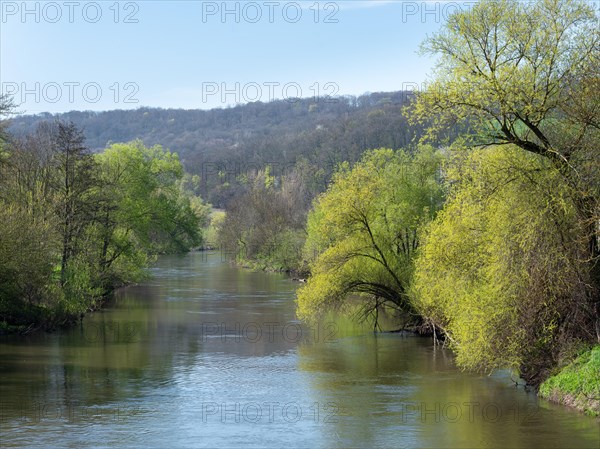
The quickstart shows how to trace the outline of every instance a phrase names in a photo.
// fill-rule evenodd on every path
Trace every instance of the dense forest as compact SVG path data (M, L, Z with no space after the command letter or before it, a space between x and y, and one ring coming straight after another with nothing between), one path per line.
M408 145L421 135L424 127L418 124L410 125L401 110L415 94L410 92L369 93L358 97L291 99L263 103L257 102L224 109L202 110L185 110L146 108L125 111L85 112L74 111L62 114L43 114L16 117L10 122L9 133L20 136L32 133L40 122L54 120L72 122L82 129L88 146L94 151L100 151L113 142L127 142L138 138L147 146L159 145L177 153L187 171L200 177L199 194L215 207L224 207L227 202L239 194L244 175L251 175L269 165L272 174L279 177L292 170L296 164L301 163L322 171L324 176L319 179L319 189L324 189L325 183L338 164L346 161L355 162L366 149L383 147L400 148ZM439 142L456 135L450 127L447 135L439 136Z

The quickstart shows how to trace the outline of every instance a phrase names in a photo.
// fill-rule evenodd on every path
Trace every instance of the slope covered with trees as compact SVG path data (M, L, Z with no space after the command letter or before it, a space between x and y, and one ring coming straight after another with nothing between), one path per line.
M125 142L139 139L147 146L159 145L178 153L186 170L200 177L199 194L216 207L223 207L243 189L240 182L244 175L253 175L271 165L271 175L278 177L285 175L298 163L303 161L324 171L325 176L321 181L321 190L337 165L345 161L356 162L366 149L384 147L397 149L410 144L423 128L419 125L410 126L401 111L413 94L409 92L392 92L326 99L310 98L246 104L224 109L202 110L188 110L143 108L125 111L87 112L76 111L55 115L47 114L14 117L8 130L17 136L32 133L39 122L56 119L73 122L83 130L87 144L93 151L101 151L112 142Z

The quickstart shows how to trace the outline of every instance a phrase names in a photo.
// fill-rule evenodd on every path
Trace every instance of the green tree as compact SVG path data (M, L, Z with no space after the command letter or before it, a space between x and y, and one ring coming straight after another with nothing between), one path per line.
M436 327L442 330L457 353L458 364L466 368L488 371L498 368L513 367L530 383L537 384L547 376L551 367L570 355L579 342L593 340L594 311L588 302L585 283L586 264L582 259L588 248L578 238L581 228L571 190L558 169L547 158L523 152L515 146L456 153L447 171L448 182L452 185L449 198L444 208L426 229L423 248L417 258L413 296L418 311Z
M512 144L524 150L566 163L578 149L576 144L588 134L598 132L597 120L578 120L574 106L576 102L593 103L596 112L599 94L590 87L598 81L600 33L598 29L598 18L591 6L583 0L542 0L524 3L516 0L482 0L469 10L456 12L450 16L444 28L427 39L422 46L423 53L439 57L434 80L409 108L411 121L422 121L427 123L431 132L439 131L458 121L466 121L478 131L476 142L486 144L493 143ZM562 131L577 124L577 139L566 145ZM581 98L582 86L588 86L589 99ZM571 118L572 122L564 121L565 117Z
M430 137L455 123L462 123L471 130L464 140L470 147L496 145L517 163L524 164L517 179L532 198L520 194L503 198L519 211L515 198L522 201L521 209L531 222L529 226L511 228L514 232L505 234L505 246L515 246L534 228L550 246L560 240L564 246L563 253L578 276L562 275L559 256L554 266L548 261L542 264L549 279L561 279L570 294L560 293L575 300L563 302L570 308L557 309L558 318L533 313L540 327L556 325L560 332L547 334L556 347L541 344L536 348L547 353L525 356L520 352L498 350L498 354L513 354L504 361L514 366L520 359L524 376L532 379L557 360L570 341L580 338L589 341L592 334L600 342L600 164L598 115L600 102L600 33L597 15L589 3L581 0L542 0L524 3L513 0L481 0L470 9L452 14L441 31L428 38L423 45L424 53L440 57L433 80L407 110L411 121L428 125ZM536 188L542 181L530 173L531 161L514 149L548 160L554 170L551 183L543 182L547 189ZM475 345L461 351L462 362L467 366L486 368L497 366L494 354L487 352L488 361L478 352L482 348ZM521 268L521 274L540 267L529 251L522 248L511 255L510 263ZM543 210L558 210L566 204L573 208L574 219L567 212L553 227L539 221ZM518 332L527 333L530 325L524 324L492 340L500 346L519 340ZM537 304L553 303L556 296L552 280L547 280L548 289L534 290L539 293ZM494 260L469 252L473 257L473 270L497 268ZM469 302L472 314L486 314L486 300L482 295L479 301ZM508 228L499 215L489 223L490 229L497 223L499 234ZM495 173L486 170L491 179L478 178L481 183L495 184L498 180ZM443 315L437 321L456 325L457 316ZM451 252L453 258L460 268L463 258L460 253ZM451 311L443 303L449 299L439 295L440 310ZM449 279L433 276L428 282L442 284ZM550 174L550 168L538 161L538 169ZM456 177L457 184L464 187L468 181ZM529 172L529 185L521 176ZM523 288L523 301L530 297ZM452 223L447 221L448 232L453 229ZM456 289L466 288L458 281ZM547 364L535 368L540 360ZM456 338L450 329L449 338ZM519 174L518 165L512 172Z
M51 186L53 180L49 162L53 156L48 144L51 140L51 134L48 127L41 126L34 135L19 139L3 133L2 151L0 167L0 321L21 325L36 323L48 318L48 312L56 305L60 297L54 287L56 282L55 267L59 261L58 222L54 216ZM5 108L4 113L10 112Z
M512 144L526 151L549 158L561 171L567 181L577 187L579 213L586 226L592 259L598 260L598 215L600 154L597 150L600 137L598 118L600 99L600 41L599 18L589 3L581 0L542 0L524 3L513 0L483 0L468 10L452 14L443 30L429 37L423 44L423 53L439 56L434 80L407 110L411 121L428 123L431 135L457 122L467 122L475 132L471 137L474 144ZM593 262L595 282L600 282L600 264Z
M54 153L52 163L54 170L54 181L52 186L55 192L54 198L57 217L60 221L60 233L62 241L61 262L61 285L64 286L69 275L69 261L83 251L81 239L87 227L91 224L93 217L94 200L91 196L96 185L96 179L95 174L97 170L91 152L84 144L85 138L81 130L77 128L75 124L58 122L53 130L51 143ZM73 269L70 274L77 270Z
M315 318L330 309L339 309L353 304L352 294L360 295L360 311L365 318L373 314L377 326L377 314L381 306L389 306L408 316L415 314L408 293L413 271L413 260L419 246L418 229L433 218L443 203L443 189L438 181L441 156L430 147L422 146L414 153L382 149L370 151L352 168L346 163L340 167L327 191L316 200L308 218L308 236L304 251L310 263L311 276L306 285L298 291L298 315L305 319Z
M0 199L0 322L7 322L22 325L29 324L45 318L45 310L54 306L56 297L52 288L56 249L54 244L56 237L51 226L46 222L33 216L25 210Z
M183 169L176 154L166 151L159 146L145 147L140 140L124 144L114 144L96 157L100 172L100 183L96 232L99 242L98 269L104 278L103 282L108 285L138 279L151 256L158 253L187 251L201 243L200 225L207 219L208 209L193 193L183 188Z

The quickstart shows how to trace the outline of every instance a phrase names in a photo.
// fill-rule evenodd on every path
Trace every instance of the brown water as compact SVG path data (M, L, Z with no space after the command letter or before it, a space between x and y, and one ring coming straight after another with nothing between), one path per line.
M160 258L149 282L120 290L108 308L85 318L80 327L59 333L0 337L0 447L63 447L137 447L141 448L250 447L306 448L333 447L525 448L600 448L600 422L538 398L514 386L506 372L487 377L457 371L450 352L432 347L429 339L393 334L376 334L341 319L325 322L313 329L300 326L294 315L294 283L282 275L250 272L223 264L219 255L193 254Z

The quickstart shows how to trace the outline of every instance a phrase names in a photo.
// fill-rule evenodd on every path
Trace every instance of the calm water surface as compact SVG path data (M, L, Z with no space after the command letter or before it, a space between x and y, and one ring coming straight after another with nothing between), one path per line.
M429 339L393 334L377 335L341 320L327 321L312 329L300 325L295 316L294 292L297 285L282 275L250 272L223 264L219 255L196 254L162 257L151 271L154 277L145 284L121 289L107 309L85 318L81 326L60 333L0 337L0 447L52 448L113 447L151 448L252 447L304 448L333 447L523 448L600 448L600 421L537 399L535 395L515 387L506 373L484 376L459 372L449 351L433 348Z

